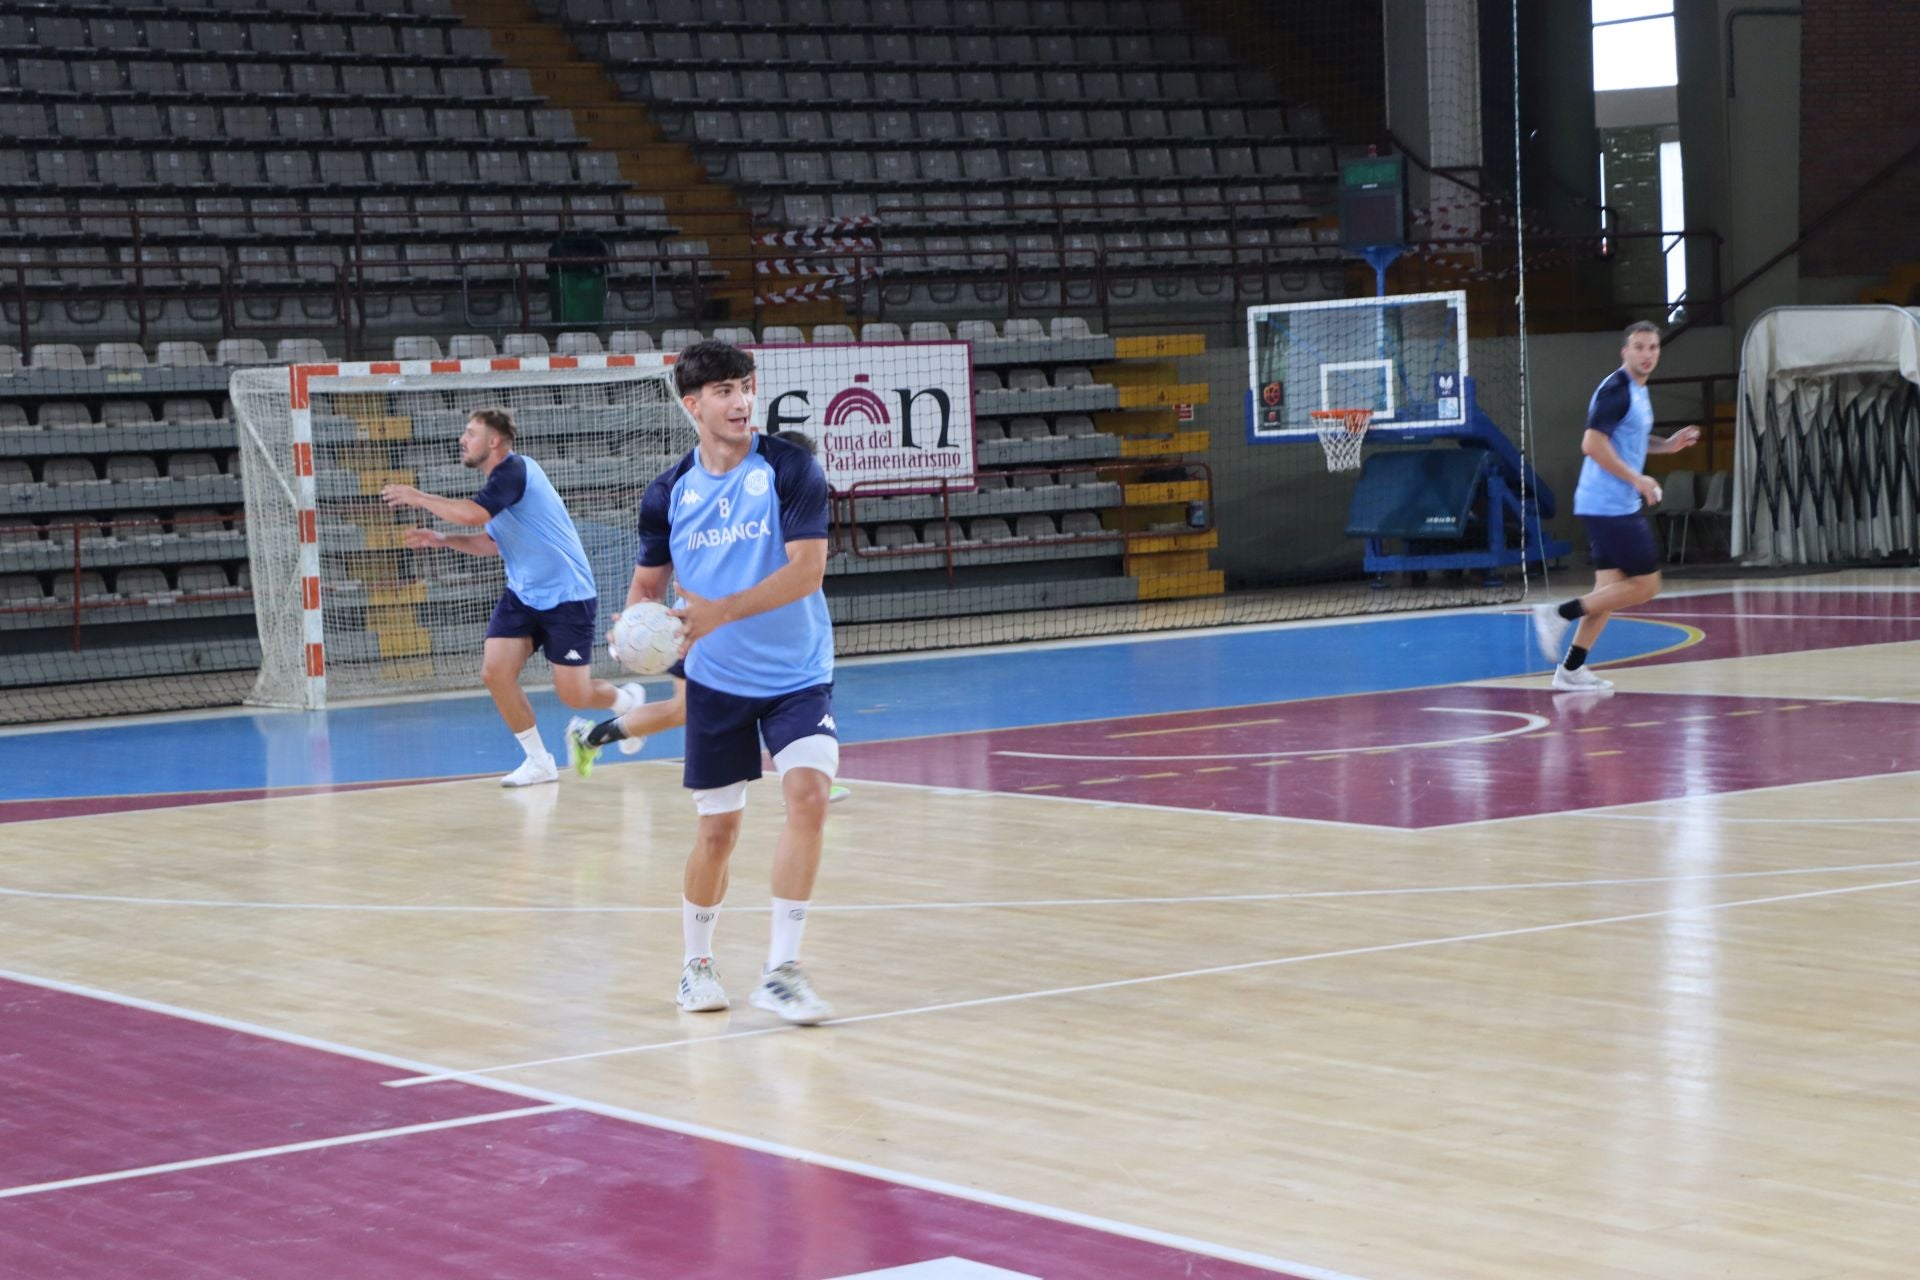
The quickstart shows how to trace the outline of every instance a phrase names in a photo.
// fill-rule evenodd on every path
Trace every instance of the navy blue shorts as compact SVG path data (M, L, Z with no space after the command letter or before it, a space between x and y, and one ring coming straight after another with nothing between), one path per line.
M1623 516L1580 516L1589 536L1592 564L1598 570L1616 570L1631 578L1659 572L1661 560L1659 549L1648 518L1643 513Z
M549 663L558 666L583 666L591 664L594 652L597 610L596 599L568 601L546 610L532 609L510 589L505 591L493 610L485 633L487 638L531 638L537 648L542 648Z
M687 680L683 785L689 790L708 791L763 777L761 741L774 757L795 741L818 734L838 739L831 706L831 682L772 697L748 697L730 694Z

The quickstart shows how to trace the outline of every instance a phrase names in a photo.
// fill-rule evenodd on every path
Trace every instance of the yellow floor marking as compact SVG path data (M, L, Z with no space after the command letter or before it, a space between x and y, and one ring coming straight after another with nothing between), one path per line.
M1625 751L1618 749L1586 753L1591 758L1609 756L1623 755Z
M1195 773L1213 773L1234 771L1238 766L1214 766L1196 769Z
M1665 723L1664 721L1652 720L1650 721L1627 722L1624 727L1653 727L1661 725Z
M1160 772L1138 775L1140 779L1160 779L1180 776L1179 771L1169 771L1167 772Z
M1044 791L1058 789L1060 784L1049 784L1038 784L1027 786L1021 788L1022 792Z

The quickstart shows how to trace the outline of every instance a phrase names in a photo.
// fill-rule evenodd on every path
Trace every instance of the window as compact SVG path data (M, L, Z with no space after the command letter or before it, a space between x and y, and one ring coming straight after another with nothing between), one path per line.
M1677 85L1677 64L1672 0L1592 0L1594 85L1596 92Z

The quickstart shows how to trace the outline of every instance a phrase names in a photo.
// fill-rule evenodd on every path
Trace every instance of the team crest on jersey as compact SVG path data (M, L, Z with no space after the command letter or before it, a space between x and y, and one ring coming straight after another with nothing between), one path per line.
M768 488L767 472L760 470L753 470L744 478L744 486L747 493L752 496L760 496L766 493Z

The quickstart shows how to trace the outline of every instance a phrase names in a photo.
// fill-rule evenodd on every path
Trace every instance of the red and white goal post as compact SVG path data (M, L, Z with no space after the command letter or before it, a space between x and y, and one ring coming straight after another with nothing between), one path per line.
M406 528L436 522L422 510L388 511L379 496L385 484L399 482L445 496L471 496L481 479L461 464L458 438L472 409L497 405L513 412L517 426L517 450L539 462L567 504L595 574L603 623L619 611L630 579L638 499L646 484L694 444L694 429L674 393L668 354L596 355L317 364L236 370L229 385L241 442L250 561L263 662L250 702L315 710L346 699L477 687L484 624L504 585L502 562L442 549L409 550L402 544ZM532 683L546 677L537 656L525 677ZM610 659L596 647L596 670L613 671Z

